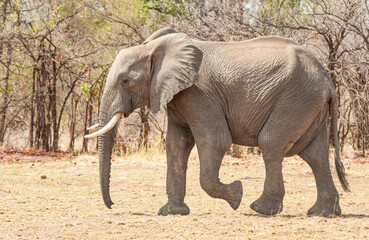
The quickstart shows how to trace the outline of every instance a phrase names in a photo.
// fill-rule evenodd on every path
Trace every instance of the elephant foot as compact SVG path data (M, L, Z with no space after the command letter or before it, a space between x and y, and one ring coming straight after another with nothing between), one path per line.
M341 214L341 209L339 205L338 200L337 200L332 203L332 201L329 202L329 203L321 201L315 203L314 206L309 209L307 213L308 216L318 216L329 217L340 216Z
M243 194L243 190L242 183L241 181L234 181L234 182L228 185L227 186L227 197L225 200L229 203L231 207L235 210L238 208L241 202Z
M253 202L250 206L250 208L257 212L261 214L270 215L274 215L283 211L283 206L282 199L280 199L270 196L270 195L263 192L263 193L259 199Z
M187 215L190 213L190 209L189 208L185 203L177 204L172 203L168 201L168 203L161 207L158 212L157 214L160 215L166 216L170 214L175 215L179 214L182 215Z

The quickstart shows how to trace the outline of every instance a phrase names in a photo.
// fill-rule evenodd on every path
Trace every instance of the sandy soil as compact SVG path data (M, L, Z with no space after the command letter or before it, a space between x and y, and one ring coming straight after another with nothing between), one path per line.
M286 159L283 170L286 190L283 213L270 217L257 214L249 208L249 204L261 195L264 179L264 168L260 157L249 157L242 159L225 158L220 177L223 182L230 182L237 179L242 180L244 191L243 200L238 210L234 211L225 201L209 197L200 187L198 178L199 168L196 155L191 156L188 172L187 196L185 200L192 212L187 216L159 216L155 213L166 202L165 185L166 168L164 156L144 158L116 159L113 163L111 190L112 199L115 203L112 210L107 209L103 204L100 194L97 159L93 156L21 156L15 154L0 157L0 239L369 239L369 158L345 159L349 181L351 185L352 193L344 193L335 174L334 179L341 197L342 216L333 218L307 217L304 213L315 203L316 191L313 176L308 166L298 158Z

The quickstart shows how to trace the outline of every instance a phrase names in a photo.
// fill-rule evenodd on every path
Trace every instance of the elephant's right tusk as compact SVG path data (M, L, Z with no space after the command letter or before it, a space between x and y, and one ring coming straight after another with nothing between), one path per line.
M84 136L84 138L94 138L102 135L106 133L116 125L122 116L122 113L116 113L112 118L105 126L96 132L93 133L88 135Z
M99 125L98 123L92 126L87 128L88 131L94 131L98 129Z

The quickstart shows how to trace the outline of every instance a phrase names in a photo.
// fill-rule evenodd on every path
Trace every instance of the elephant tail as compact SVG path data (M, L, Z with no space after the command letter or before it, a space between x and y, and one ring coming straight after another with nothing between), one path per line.
M342 187L346 192L350 192L348 181L346 180L345 173L345 169L343 164L340 158L339 146L338 133L337 120L338 122L338 114L337 97L335 93L334 93L331 99L330 107L331 109L331 120L332 128L334 136L335 157L335 165L338 176Z

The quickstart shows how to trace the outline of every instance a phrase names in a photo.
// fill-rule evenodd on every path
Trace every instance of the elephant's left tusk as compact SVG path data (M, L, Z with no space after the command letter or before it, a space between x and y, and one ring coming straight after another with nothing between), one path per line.
M105 126L96 132L88 135L84 136L84 138L94 138L102 135L106 133L116 125L122 116L122 113L116 113L112 118Z

